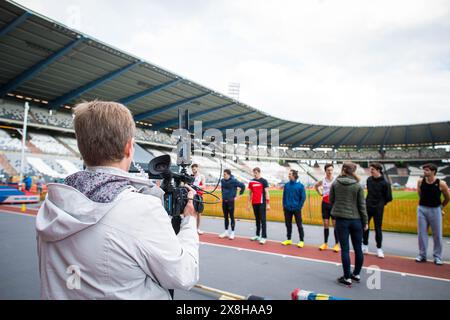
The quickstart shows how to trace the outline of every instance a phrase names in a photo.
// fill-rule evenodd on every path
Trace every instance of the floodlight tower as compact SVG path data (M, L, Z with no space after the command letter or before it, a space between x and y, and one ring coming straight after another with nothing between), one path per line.
M229 83L228 94L233 98L236 100L239 100L240 90L240 83Z

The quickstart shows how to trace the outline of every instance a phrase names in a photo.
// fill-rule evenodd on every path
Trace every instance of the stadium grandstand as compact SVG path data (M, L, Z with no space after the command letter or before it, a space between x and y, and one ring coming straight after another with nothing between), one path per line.
M412 257L417 247L417 182L423 174L422 165L431 162L438 166L437 177L450 184L450 118L441 122L385 126L332 126L299 122L278 118L112 46L24 7L13 1L0 1L0 169L1 187L13 187L16 192L22 175L44 177L46 182L59 182L68 176L83 169L83 161L78 148L73 125L73 109L79 102L95 100L118 101L130 109L136 124L134 160L137 168L145 168L150 160L161 155L169 155L174 165L177 161L177 146L179 139L174 133L178 126L178 111L189 110L191 122L202 121L202 133L213 128L225 134L227 129L266 129L270 136L268 147L251 149L248 143L231 142L231 147L209 154L212 138L193 138L192 162L200 165L201 174L205 175L208 192L216 187L224 169L230 169L235 177L247 185L253 179L252 168L259 167L270 185L270 209L267 213L269 237L265 247L247 240L254 235L254 215L247 209L247 193L236 201L236 217L239 222L234 242L217 237L223 231L222 206L206 191L204 216L217 216L202 219L201 248L202 260L202 282L246 294L249 288L262 296L283 299L296 281L304 288L354 299L448 299L450 277L448 241L443 244L447 249L444 266L436 270L432 264L416 265ZM367 275L374 265L383 272L383 290L364 289L363 285L351 292L345 288L331 288L328 276L340 268L338 251L319 252L318 247L323 235L322 197L314 189L314 185L323 178L325 165L332 162L336 175L347 160L358 164L357 172L363 186L370 175L370 162L380 162L395 191L394 198L386 207L384 225L387 259L381 260L372 255L365 258ZM35 221L27 218L36 216L40 202L30 206L3 204L0 211L0 239L3 243L1 267L6 270L0 277L0 298L37 298L38 292ZM307 246L281 246L280 242L286 239L281 187L287 182L290 169L298 171L299 179L307 188L305 202L301 212L307 235ZM182 299L206 299L193 289L189 294L178 293ZM450 237L450 221L443 221L443 236ZM217 298L227 298L226 291L215 291L220 293ZM273 137L278 137L278 143L272 144ZM30 191L42 197L45 193ZM230 266L236 269L230 274ZM232 294L234 298L246 298Z
M430 123L394 126L362 127L327 126L302 123L279 119L118 49L29 10L11 1L5 1L0 3L0 121L4 126L0 133L1 171L6 179L17 175L20 164L21 139L20 130L24 119L24 103L28 101L31 107L29 111L25 174L41 174L51 180L60 179L82 166L73 131L71 110L77 102L95 99L118 101L124 104L131 110L137 123L136 141L142 147L141 160L145 162L158 155L169 154L175 162L174 146L178 140L171 136L178 123L177 113L180 108L190 110L192 120L202 121L203 129L214 128L221 130L237 128L279 129L279 158L247 154L245 146L236 146L235 153L227 159L222 159L222 166L232 168L238 177L244 181L251 179L251 168L260 166L270 183L275 186L285 182L289 168L299 169L300 179L310 185L321 176L325 162L341 163L349 159L362 165L359 172L364 181L368 174L367 166L370 161L382 162L393 184L404 187L413 187L421 173L420 165L431 160L439 165L439 177L449 182L449 165L450 153L444 146L450 145L450 122ZM208 184L215 184L219 172L220 160L194 155L193 160L203 165Z

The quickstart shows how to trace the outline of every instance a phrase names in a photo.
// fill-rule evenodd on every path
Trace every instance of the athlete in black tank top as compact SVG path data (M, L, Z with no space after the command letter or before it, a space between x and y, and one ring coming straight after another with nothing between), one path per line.
M441 195L442 193L440 189L440 180L438 179L434 179L436 180L432 183L427 183L426 179L423 179L423 180L420 186L421 195L419 204L422 206L431 207L437 207L441 206Z
M432 163L423 165L423 179L418 180L417 189L420 197L419 206L417 211L419 255L415 259L416 262L427 262L428 233L428 229L431 228L433 239L433 256L435 265L443 265L442 256L443 241L442 238L442 223L445 206L450 202L450 194L446 182L436 178L438 167ZM441 195L444 194L444 201L441 202Z

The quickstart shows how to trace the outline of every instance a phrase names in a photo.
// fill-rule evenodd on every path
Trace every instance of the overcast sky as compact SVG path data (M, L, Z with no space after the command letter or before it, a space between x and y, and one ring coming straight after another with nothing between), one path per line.
M126 1L112 0L18 0L21 4L78 30L217 91L227 94L229 82L241 83L240 101L281 118L309 123L335 125L376 125L450 121L450 0L361 1L289 0L130 0Z

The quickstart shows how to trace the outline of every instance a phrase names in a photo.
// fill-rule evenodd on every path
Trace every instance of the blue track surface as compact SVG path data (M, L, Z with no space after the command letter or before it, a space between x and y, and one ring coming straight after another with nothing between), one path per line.
M15 188L7 186L0 186L0 202L2 202L6 200L9 196L16 196L25 195L24 193Z

